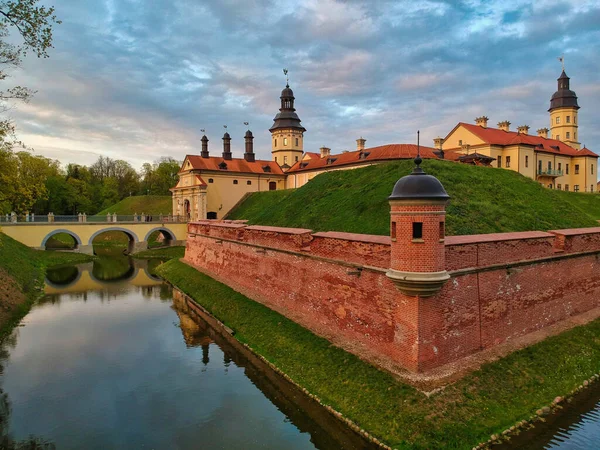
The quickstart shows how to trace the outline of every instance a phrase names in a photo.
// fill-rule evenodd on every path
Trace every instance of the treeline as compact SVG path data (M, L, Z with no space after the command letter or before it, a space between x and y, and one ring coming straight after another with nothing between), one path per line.
M169 157L163 157L152 164L148 163L143 164L141 171L137 172L130 164L122 160L115 160L101 156L95 163L88 167L69 163L65 168L57 161L26 151L14 152L0 148L0 214L6 214L14 211L18 214L30 213L43 214L51 213L68 215L80 213L93 214L116 203L125 197L133 195L170 195L169 188L175 186L178 180L178 173L181 163Z

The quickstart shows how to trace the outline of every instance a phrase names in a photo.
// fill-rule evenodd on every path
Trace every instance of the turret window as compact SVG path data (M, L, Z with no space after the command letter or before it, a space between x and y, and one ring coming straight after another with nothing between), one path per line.
M560 135L557 134L555 137L556 140L560 140Z
M560 124L560 118L561 117L557 116L555 122L556 124Z
M413 222L413 234L413 240L422 240L423 238L423 223L421 222Z
M297 137L295 140L295 145L298 146L299 146L299 140Z
M445 222L441 221L443 222L440 222L440 229L439 238L440 240L444 240L445 238Z
M566 116L566 123L571 123L571 119L570 121L571 117L570 116Z
M274 146L277 147L277 139L275 139L274 142Z
M288 144L287 138L284 138L283 141L283 145L285 146L289 145Z
M594 165L593 164L589 167L591 167L591 173L593 176L594 172Z
M570 132L566 132L566 139L570 139Z
M288 157L286 156L284 156L284 164L287 164L288 160Z

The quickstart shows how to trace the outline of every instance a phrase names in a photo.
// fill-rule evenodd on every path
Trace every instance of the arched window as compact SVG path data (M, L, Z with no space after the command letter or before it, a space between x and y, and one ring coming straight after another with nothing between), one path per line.
M284 138L283 143L284 146L287 146L288 144L287 138Z

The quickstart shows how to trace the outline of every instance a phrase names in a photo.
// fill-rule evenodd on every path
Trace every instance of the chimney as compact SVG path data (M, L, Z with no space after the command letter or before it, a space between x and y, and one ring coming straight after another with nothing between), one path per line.
M541 128L537 130L537 135L540 137L548 138L549 129L547 128Z
M476 125L486 128L488 123L489 118L486 116L483 116L475 118L475 121Z
M360 138L356 140L357 144L357 150L360 151L364 150L365 149L365 145L366 139L365 139L361 137Z
M255 155L253 151L253 139L254 139L251 131L247 130L245 134L245 148L244 159L248 162L255 162Z
M204 158L209 158L208 143L209 141L205 134L201 139L202 146L201 157Z
M438 150L437 154L438 154L440 159L444 159L445 155L443 149L444 138L438 137L436 138L434 138L434 147Z
M528 132L530 127L528 125L518 126L517 129L518 133L526 135L528 135Z
M499 122L497 125L500 130L508 132L510 131L510 127L511 123L508 121L502 121L504 122Z
M230 143L231 139L229 134L227 133L229 132L225 132L225 133L222 139L223 139L223 152L222 156L224 160L231 160L232 158Z
M321 147L320 150L320 154L321 158L325 158L330 156L330 150L332 149L325 147Z

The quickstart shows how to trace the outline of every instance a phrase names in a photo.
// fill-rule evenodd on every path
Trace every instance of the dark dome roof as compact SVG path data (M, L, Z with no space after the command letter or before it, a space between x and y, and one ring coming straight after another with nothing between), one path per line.
M432 175L428 175L419 167L420 161L420 157L415 160L417 165L411 174L403 177L397 181L391 194L387 199L401 199L406 200L410 199L425 200L446 200L450 198L440 181Z
M286 87L282 90L281 95L282 98L293 98L294 96L294 94L292 90L289 86L290 85L286 85Z
M249 130L247 130L245 134L245 137L253 137L253 135L251 131Z
M559 78L557 79L558 83L558 89L553 95L551 99L550 107L549 112L556 108L565 107L574 107L579 110L576 93L570 89L570 79L563 70Z
M229 133L227 132L226 131L223 137L223 139L231 139Z
M201 139L201 141L205 142L204 141L208 142L208 139L206 135L203 135Z

